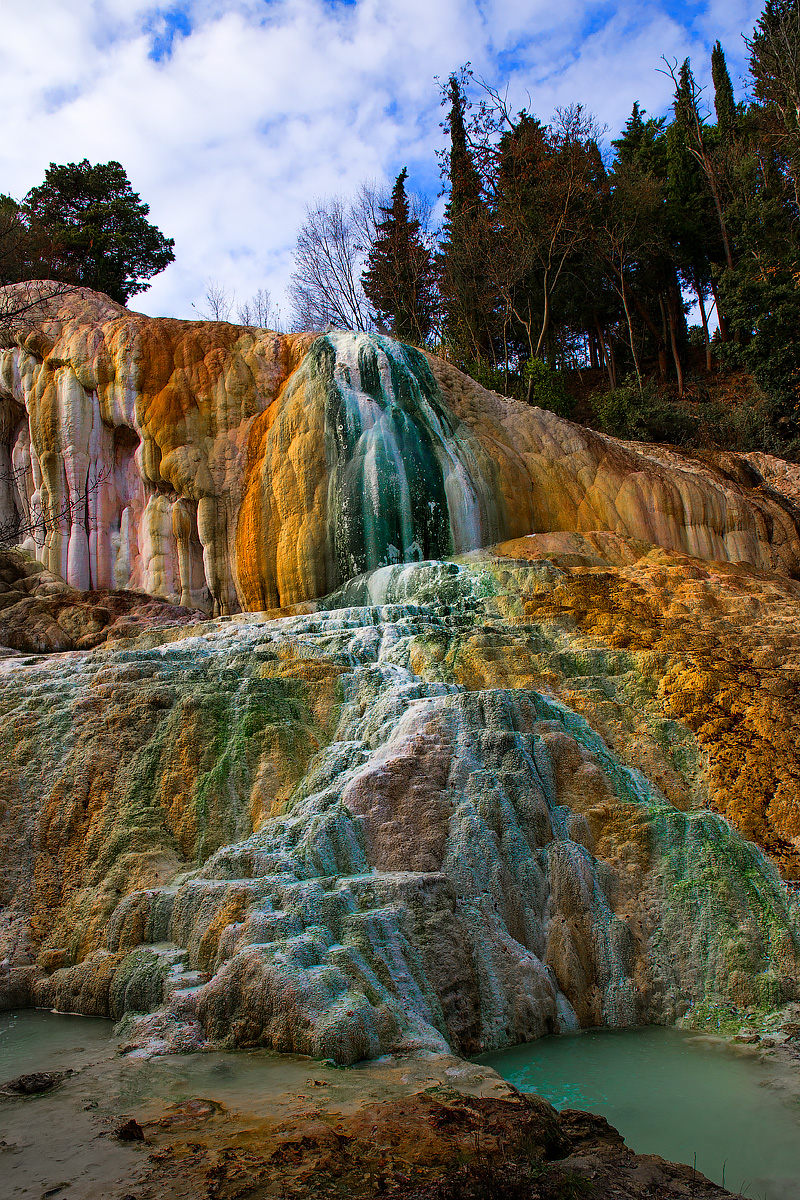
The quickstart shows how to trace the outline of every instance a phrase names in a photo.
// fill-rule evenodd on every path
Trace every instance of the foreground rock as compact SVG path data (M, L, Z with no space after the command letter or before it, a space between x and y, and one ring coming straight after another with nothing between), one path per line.
M46 569L31 555L14 548L0 548L0 654L3 649L24 653L51 653L77 649L90 649L109 639L133 636L149 628L194 623L203 618L201 611L182 608L144 594L127 591L105 591L79 592Z
M395 1200L565 1200L584 1196L607 1200L680 1200L688 1196L703 1200L716 1200L733 1195L692 1168L630 1151L617 1131L600 1116L569 1110L559 1113L538 1097L517 1095L501 1098L463 1095L450 1086L369 1107L347 1117L324 1109L286 1123L240 1121L201 1101L189 1105L175 1105L173 1111L147 1128L159 1147L150 1157L152 1166L142 1179L140 1196L256 1199L269 1196L292 1198L385 1197ZM163 1147L165 1132L171 1143Z

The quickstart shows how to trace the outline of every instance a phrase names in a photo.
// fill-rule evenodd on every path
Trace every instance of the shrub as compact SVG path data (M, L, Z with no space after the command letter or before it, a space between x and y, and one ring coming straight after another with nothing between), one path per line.
M524 364L523 375L527 394L533 404L553 412L560 417L569 418L575 406L575 400L567 394L562 376L551 366L540 358L532 357Z

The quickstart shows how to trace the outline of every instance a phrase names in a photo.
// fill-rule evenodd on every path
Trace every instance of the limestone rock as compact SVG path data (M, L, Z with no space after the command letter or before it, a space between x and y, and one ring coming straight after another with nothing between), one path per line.
M770 861L720 814L738 819L726 779L752 807L765 844L780 851L781 839L770 827L767 769L791 774L795 744L768 708L732 715L752 744L744 773L708 728L730 692L726 670L757 670L763 638L797 638L798 584L783 577L688 558L613 537L551 534L450 561L385 567L349 583L311 612L275 619L248 616L160 629L83 653L8 664L0 693L7 736L1 747L4 922L0 927L0 1000L122 1017L129 1043L160 1050L207 1044L260 1045L348 1062L400 1048L478 1052L560 1029L711 1018L772 1009L800 997L798 904ZM694 594L698 628L693 642L681 610Z
M155 1051L252 1044L350 1062L400 1048L473 1053L573 1027L661 1022L729 1023L800 1000L800 911L776 867L798 876L799 551L793 472L763 458L682 454L669 448L629 446L487 392L445 363L376 335L287 336L211 323L149 320L80 289L16 346L0 351L0 397L6 515L32 521L29 546L0 560L0 622L9 645L67 652L0 662L0 1006L30 1004L121 1019L130 1043ZM217 619L201 623L187 606L213 609Z
M134 636L144 629L172 624L190 624L202 619L204 614L198 610L189 610L132 591L103 591L79 592L50 572L28 554L15 549L0 549L0 646L21 653L48 653L91 648L109 639Z
M58 299L37 328L0 353L0 526L20 521L25 546L50 570L80 590L128 588L215 613L263 610L300 603L326 594L354 575L396 562L436 558L528 534L550 531L605 531L708 559L743 563L792 575L800 570L795 481L765 456L707 458L618 442L483 389L447 363L377 335L282 335L220 323L149 319L82 288Z

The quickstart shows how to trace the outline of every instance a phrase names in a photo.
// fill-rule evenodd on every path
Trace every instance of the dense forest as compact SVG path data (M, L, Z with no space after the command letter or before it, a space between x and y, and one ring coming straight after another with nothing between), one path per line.
M660 64L672 81L675 99L669 117L651 117L635 103L624 130L604 155L596 122L579 104L561 109L547 126L527 110L513 115L501 93L466 69L450 77L443 89L449 147L440 158L447 201L443 228L432 235L423 205L406 195L406 170L381 202L368 187L348 210L339 200L313 207L301 232L291 290L297 325L374 327L437 349L486 385L629 437L767 450L796 458L800 449L800 10L799 0L769 0L748 43L751 76L747 100L736 98L722 46L717 41L710 60L714 94L705 97L689 62Z

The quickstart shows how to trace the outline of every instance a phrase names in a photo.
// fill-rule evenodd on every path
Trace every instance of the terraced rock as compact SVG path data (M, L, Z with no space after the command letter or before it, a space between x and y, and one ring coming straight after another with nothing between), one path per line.
M3 947L2 1001L124 1017L131 1046L264 1045L350 1062L401 1047L476 1052L577 1025L733 1021L745 1008L770 1009L799 996L798 906L770 860L725 819L752 820L790 866L795 848L766 805L768 770L791 781L793 736L773 722L772 703L788 702L797 684L797 584L745 568L711 565L616 538L552 538L451 561L387 567L350 583L314 610L272 620L247 615L147 633L79 653L2 663ZM723 719L752 745L730 795L731 760L712 723ZM760 693L767 632L790 691ZM731 677L747 668L754 678L732 692Z

